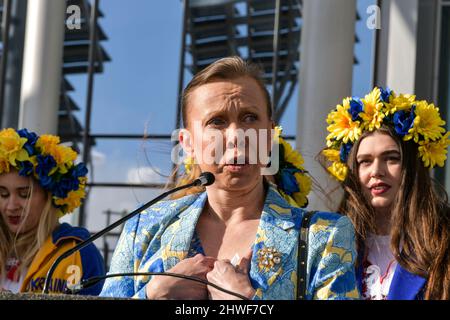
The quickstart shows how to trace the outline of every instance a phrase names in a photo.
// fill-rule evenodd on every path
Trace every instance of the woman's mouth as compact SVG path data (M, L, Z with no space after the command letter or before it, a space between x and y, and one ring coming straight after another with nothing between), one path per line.
M383 183L379 183L379 184L374 185L370 187L371 194L374 196L378 196L383 194L387 192L387 191L392 187L387 184Z
M225 169L226 167L228 171L233 172L241 172L245 170L245 169L250 166L247 164L227 164L229 165L225 165Z
M9 224L14 225L19 225L22 219L21 220L21 216L8 216L8 220Z

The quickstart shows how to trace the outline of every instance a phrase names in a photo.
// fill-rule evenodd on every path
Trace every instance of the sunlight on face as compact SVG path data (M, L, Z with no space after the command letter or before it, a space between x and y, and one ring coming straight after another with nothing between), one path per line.
M356 158L358 166L358 173L362 189L369 203L372 205L376 212L385 212L389 213L400 186L402 165L401 156L399 147L393 138L386 134L376 132L363 139L360 143Z
M29 177L20 176L16 171L11 171L0 175L0 211L1 217L8 228L13 233L24 233L32 229L37 227L39 220L41 216L47 200L47 196L44 190L34 181ZM33 194L31 194L31 183L33 183Z
M184 149L193 155L199 164L202 171L211 171L216 177L216 184L224 188L231 188L235 190L243 189L262 180L261 169L264 165L259 155L260 151L266 159L270 151L272 122L268 115L266 103L263 92L254 79L243 77L232 80L218 80L201 86L195 89L191 94L188 101L188 125L187 129L191 135L190 139L181 138Z

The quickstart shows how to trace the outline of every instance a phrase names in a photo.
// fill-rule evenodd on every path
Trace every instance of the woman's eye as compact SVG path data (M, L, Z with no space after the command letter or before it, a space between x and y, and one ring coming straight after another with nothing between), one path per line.
M358 165L366 165L370 164L371 161L368 159L362 159L364 160L360 160L358 163Z
M220 126L224 124L226 122L223 119L219 118L214 118L210 120L207 123L208 126Z
M398 157L389 157L388 156L387 161L392 163L396 163L400 162L400 158Z
M20 197L24 199L28 199L30 195L30 193L28 192L23 192L19 194Z
M5 198L9 197L9 194L3 193L1 193L0 196L1 198Z
M256 121L258 119L257 115L253 114L248 114L244 116L244 122L248 123Z

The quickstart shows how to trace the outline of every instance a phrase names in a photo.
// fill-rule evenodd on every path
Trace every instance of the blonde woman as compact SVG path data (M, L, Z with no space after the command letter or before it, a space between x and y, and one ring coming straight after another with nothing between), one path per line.
M14 293L23 292L33 292L38 293L42 291L47 272L54 260L62 253L88 237L89 233L86 229L73 227L66 223L60 224L58 219L63 215L71 212L79 206L84 196L87 170L83 163L75 165L76 152L69 148L60 144L58 136L46 135L39 136L24 129L18 131L9 128L0 131L0 284L0 288ZM67 287L77 283L82 279L104 274L104 265L102 257L94 245L90 245L61 262L50 282L50 293L64 293ZM101 291L101 285L85 290L80 294L96 295Z
M196 190L190 195L156 204L146 212L128 221L125 226L111 262L110 274L137 272L170 272L201 278L248 299L358 299L353 263L356 255L354 244L354 230L348 218L333 213L317 212L310 220L309 244L301 245L300 234L308 235L307 231L300 233L301 222L308 212L298 207L305 205L308 186L301 181L302 171L294 165L289 168L280 166L285 173L278 179L279 185L269 183L260 172L265 166L262 161L251 162L251 146L240 147L237 138L239 131L249 133L269 132L274 127L269 96L256 66L245 62L240 57L229 57L217 61L196 75L184 91L182 109L185 129L180 132L180 143L191 158L190 169L180 180L187 182L198 177L199 172L212 172L216 181L204 190ZM195 283L186 279L142 276L107 279L101 295L116 297L132 297L144 299L229 299L234 297L210 285ZM265 145L265 153L270 152L271 136L255 134L258 139L253 146ZM298 164L291 149L286 148L284 157ZM294 197L286 201L285 194ZM211 148L210 142L218 143ZM294 200L298 202L298 206L293 205ZM219 139L211 139L214 134ZM217 161L207 161L216 157Z

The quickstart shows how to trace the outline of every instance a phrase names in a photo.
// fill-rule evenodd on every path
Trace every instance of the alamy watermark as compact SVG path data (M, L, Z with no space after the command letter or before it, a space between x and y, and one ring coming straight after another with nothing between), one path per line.
M206 129L202 127L201 122L194 121L191 127L194 134L185 129L181 129L173 131L171 137L171 142L179 142L179 135L182 134L184 142L193 149L202 150L195 153L195 163L199 164L223 166L230 165L259 165L261 174L264 175L274 175L278 172L279 166L279 143L274 143L275 130L259 129L250 128L245 130L239 128L234 130L230 130L224 131L212 129ZM186 156L180 143L174 146L171 153L171 159L174 164L178 165L182 165L183 161Z
M66 27L70 30L80 30L81 28L81 8L77 5L69 5L66 10L66 14L69 15L66 20Z
M379 6L375 5L371 5L367 7L366 13L369 15L366 21L366 25L368 29L372 30L377 29L381 29L381 9Z

